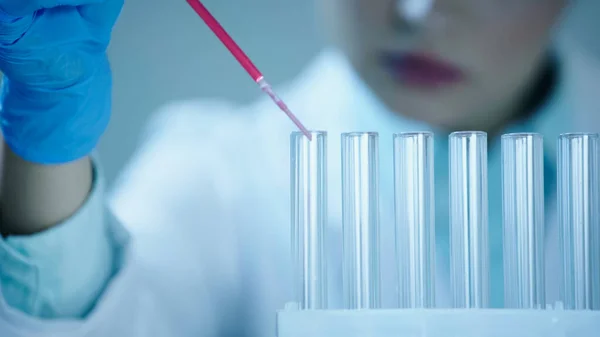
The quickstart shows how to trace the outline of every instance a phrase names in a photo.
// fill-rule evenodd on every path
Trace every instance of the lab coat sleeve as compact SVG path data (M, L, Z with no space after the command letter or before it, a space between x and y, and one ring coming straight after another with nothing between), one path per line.
M83 318L63 317L48 320L17 310L0 297L0 337L47 336L92 337L118 336L139 337L201 336L205 337L253 335L251 331L253 319L248 318L259 304L249 300L241 304L242 293L239 280L241 271L236 226L240 221L232 210L235 187L228 183L231 177L223 172L221 138L230 138L231 127L217 128L232 109L221 104L197 107L184 104L184 107L171 107L151 124L148 138L116 184L116 191L107 197L109 207L105 208L101 191L92 194L87 205L79 211L83 215L87 206L96 205L82 222L69 221L46 234L53 236L52 247L63 247L58 251L66 255L76 255L87 246L71 246L59 232L80 225L90 232L92 227L101 235L106 235L115 262L108 282L100 287L100 291L87 298L93 300ZM81 294L89 289L84 281L52 293L57 298ZM85 264L73 265L59 276L77 274L79 270L93 269L96 262L87 260ZM212 111L211 117L190 120L188 116L196 116L199 111ZM120 225L110 217L113 212L131 234L131 241ZM100 245L102 240L89 239L88 245ZM14 252L18 251L15 245L4 244ZM15 259L28 259L22 252ZM102 186L97 179L95 188ZM238 123L241 130L246 123ZM34 237L22 241L33 242ZM187 211L192 211L192 215L186 217ZM191 158L201 159L190 162Z
M105 287L111 276L115 271L115 260L119 245L112 230L112 226L105 215L104 194L104 177L95 160L93 188L87 200L83 205L71 218L49 230L30 236L14 236L0 239L0 294L5 305L29 315L41 318L81 318L89 312Z
M93 190L85 204L71 219L44 233L28 237L3 239L0 250L0 273L2 280L0 291L0 337L54 336L69 337L128 337L215 336L212 323L217 319L212 316L211 303L204 301L186 301L192 303L186 308L180 308L182 298L211 298L203 284L197 284L193 294L185 293L176 297L171 293L179 288L174 280L186 278L166 270L156 270L138 251L136 242L123 227L111 215L105 203L103 180L101 171L97 171ZM183 309L190 315L201 315L203 324L193 325L197 329L191 330L178 316Z
M201 100L173 102L160 109L153 117L141 138L141 145L114 184L108 196L108 202L113 212L127 227L136 243L136 250L146 260L150 270L161 270L161 275L149 279L157 282L156 292L167 296L162 303L164 315L170 315L180 328L185 326L185 336L253 336L254 313L264 305L261 301L247 300L255 287L246 276L254 264L243 263L242 259L254 259L254 253L242 251L242 244L246 238L240 234L242 229L248 229L248 220L244 218L242 208L249 206L239 198L241 191L245 189L238 176L243 144L254 140L246 128L253 123L252 117L227 102Z

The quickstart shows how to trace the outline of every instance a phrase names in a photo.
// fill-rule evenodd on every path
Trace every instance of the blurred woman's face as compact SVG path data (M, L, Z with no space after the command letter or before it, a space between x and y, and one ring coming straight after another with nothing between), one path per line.
M328 25L335 43L345 52L360 75L373 90L392 110L446 129L475 129L484 130L510 118L508 111L514 110L543 64L551 32L567 0L436 0L428 17L417 27L409 25L398 12L397 0L322 0L324 23Z

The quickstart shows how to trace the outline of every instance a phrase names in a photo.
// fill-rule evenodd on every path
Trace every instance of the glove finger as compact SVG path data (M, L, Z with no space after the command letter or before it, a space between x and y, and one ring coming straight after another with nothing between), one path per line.
M28 0L0 0L0 13L16 18L31 15L36 11L41 9L52 8L60 6L78 6L101 3L106 0ZM11 21L9 20L2 20L2 14L0 14L0 22L5 21Z
M20 39L27 31L32 25L34 20L34 16L32 15L21 17L17 17L4 13L0 11L0 48L4 46L10 45L14 43Z
M93 24L98 25L105 27L110 28L114 25L120 14L124 4L124 0L105 0L100 3L86 5L78 7L81 15L85 20Z

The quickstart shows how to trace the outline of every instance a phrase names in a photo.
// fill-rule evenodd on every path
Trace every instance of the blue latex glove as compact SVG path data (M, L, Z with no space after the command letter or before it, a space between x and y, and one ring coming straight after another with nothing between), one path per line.
M122 8L123 0L0 0L0 71L5 74L1 97L0 120L3 135L9 147L17 154L28 161L45 164L56 164L69 162L85 156L93 150L106 127L110 118L112 79L106 52L113 26Z

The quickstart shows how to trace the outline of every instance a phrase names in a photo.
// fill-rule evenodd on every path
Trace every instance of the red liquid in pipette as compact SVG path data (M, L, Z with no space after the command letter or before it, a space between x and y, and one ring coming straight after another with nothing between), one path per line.
M266 93L291 120L305 136L312 140L312 137L310 133L290 110L286 105L274 92L264 77L249 58L224 29L219 23L199 0L186 0L188 3L219 39L260 87L262 91Z

